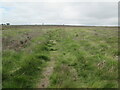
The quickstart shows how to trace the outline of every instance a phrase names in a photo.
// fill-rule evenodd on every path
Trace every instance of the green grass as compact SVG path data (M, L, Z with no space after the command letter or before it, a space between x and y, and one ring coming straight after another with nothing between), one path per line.
M61 43L60 41L58 46L59 48L58 52L59 54L57 61L58 59L58 63L56 66L55 71L51 77L51 83L50 87L65 88L69 88L73 87L80 88L113 88L118 87L118 81L117 83L118 73L118 65L116 56L118 56L117 51L117 36L110 36L111 38L110 42L109 40L109 34L112 35L110 34L115 33L116 30L110 30L112 31L107 30L100 33L98 29L98 32L96 27L95 29L99 36L96 37L94 34L93 30L77 29L62 30L60 31L65 33L60 35L62 35ZM71 68L73 68L76 70L77 74L77 80L74 81L74 78L73 73L69 73L71 72ZM105 31L108 35L104 35ZM77 33L77 38L76 36ZM64 67L61 66L63 65ZM66 68L67 66L67 70Z
M3 81L3 88L30 88L35 86L34 83L36 83L37 79L40 78L39 74L40 74L42 70L42 66L43 67L45 66L47 61L48 61L50 57L49 56L49 52L45 49L46 45L43 43L47 42L48 38L47 40L46 36L40 36L42 37L37 37L32 40L30 44L30 45L25 48L18 51L13 50L9 49L4 50L3 53L3 79L2 77ZM41 40L42 40L41 44L36 44L36 43Z
M3 88L34 88L42 77L42 71L44 67L47 67L47 62L51 61L50 60L50 52L54 50L57 54L57 56L55 56L56 61L56 65L55 66L54 71L50 78L50 83L49 88L117 88L118 86L118 81L117 83L118 75L118 38L117 34L118 34L117 28L113 27L69 27L43 26L14 26L4 27L3 36L3 38L7 38L2 42L5 47L3 51ZM32 39L25 46L17 50L13 49L17 47L13 47L12 46L10 42L12 40L17 40L18 43L21 40L25 40L27 36L26 37L25 32L29 34L30 35ZM11 45L12 48L7 47Z

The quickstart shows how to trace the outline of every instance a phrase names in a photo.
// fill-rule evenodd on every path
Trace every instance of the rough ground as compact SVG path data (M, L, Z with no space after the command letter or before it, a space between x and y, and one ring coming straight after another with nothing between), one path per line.
M47 88L50 84L50 80L49 79L52 74L54 70L56 59L57 53L56 49L55 51L53 50L51 51L50 52L50 61L48 63L47 68L46 66L43 70L43 74L42 72L43 76L43 77L40 81L40 82L37 87L40 88ZM51 46L54 47L54 46L55 45ZM53 39L53 41L54 41L54 40Z
M120 55L118 51L118 31L117 27L82 27L60 26L38 26L40 25L32 26L15 26L11 25L9 26L4 26L2 41L4 48L3 46L2 63L2 84L3 88L117 88L118 86L118 56Z
M38 88L47 88L49 85L49 81L50 83L49 79L52 74L54 70L55 64L55 59L54 55L56 54L56 51L51 51L51 59L48 63L48 66L43 69L43 73L41 74L43 74L43 78L40 80L40 84L38 84Z

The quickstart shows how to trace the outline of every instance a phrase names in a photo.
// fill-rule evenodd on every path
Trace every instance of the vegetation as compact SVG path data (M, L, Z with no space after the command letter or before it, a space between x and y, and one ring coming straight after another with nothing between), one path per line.
M49 67L52 67L54 71L50 70L51 74L50 76L50 73L48 79L49 84L43 85L43 87L56 88L117 88L118 86L118 54L119 56L118 48L118 32L117 27L83 27L61 26L39 26L35 25L37 26L3 26L3 81L3 88L34 88L39 87L38 85L40 82L44 77L44 68L48 67L49 63L54 60L55 64L55 65L50 64L52 65Z

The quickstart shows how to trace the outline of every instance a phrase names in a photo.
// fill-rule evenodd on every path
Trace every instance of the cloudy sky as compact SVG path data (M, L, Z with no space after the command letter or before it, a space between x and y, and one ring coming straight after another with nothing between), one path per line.
M103 2L101 2L97 0L96 2L93 0L93 2L89 2L88 0L84 2L76 0L78 1L74 2L76 1L63 1L57 0L59 1L52 0L51 1L46 0L43 2L38 1L34 0L34 2L30 0L29 3L27 0L25 3L25 0L20 2L20 1L15 2L14 0L9 0L12 2L6 2L8 1L4 0L4 2L0 2L0 23L4 23L9 22L12 24L43 24L41 23L48 24L64 24L83 25L117 25L118 23L118 4L117 0L113 2L113 0L111 0L104 2L101 0Z

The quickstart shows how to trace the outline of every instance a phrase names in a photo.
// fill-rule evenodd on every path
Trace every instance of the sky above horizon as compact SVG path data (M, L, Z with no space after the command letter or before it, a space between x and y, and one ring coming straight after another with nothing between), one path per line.
M64 24L81 25L118 25L118 2L51 2L45 1L47 2L0 2L0 23L4 23L8 22L15 25L27 24L43 24L41 23L48 24Z

